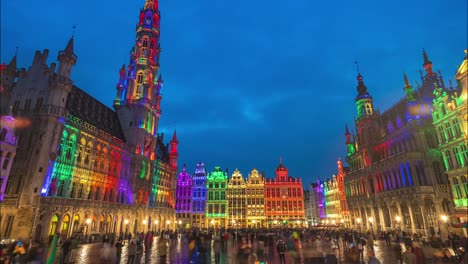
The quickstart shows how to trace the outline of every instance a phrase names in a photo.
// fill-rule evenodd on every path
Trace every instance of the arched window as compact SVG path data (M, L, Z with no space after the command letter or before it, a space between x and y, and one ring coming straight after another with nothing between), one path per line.
M65 215L62 222L61 233L61 234L65 234L63 235L67 236L70 222L70 218L67 213L67 215Z
M56 230L58 221L58 216L55 214L52 216L50 229L49 234L49 236L54 236L56 234Z
M136 88L135 95L139 97L142 95L143 91L144 73L141 71L139 71L137 75L136 82Z
M80 218L79 215L75 215L73 219L73 231L76 231L78 229L79 225Z

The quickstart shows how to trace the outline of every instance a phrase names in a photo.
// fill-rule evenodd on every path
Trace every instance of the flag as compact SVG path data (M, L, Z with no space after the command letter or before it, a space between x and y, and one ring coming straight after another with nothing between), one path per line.
M54 261L55 256L57 247L58 239L57 234L54 235L54 236L51 244L48 251L46 264L52 264Z

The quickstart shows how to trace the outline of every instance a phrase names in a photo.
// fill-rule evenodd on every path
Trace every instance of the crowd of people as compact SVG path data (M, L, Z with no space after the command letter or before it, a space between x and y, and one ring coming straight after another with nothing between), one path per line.
M466 241L455 235L451 235L445 243L439 239L428 239L418 234L409 234L399 231L373 233L369 232L359 232L349 229L302 229L286 228L264 229L191 229L187 230L139 233L134 234L124 233L118 235L108 234L97 236L86 236L74 235L68 238L60 237L57 247L58 252L56 258L61 264L80 263L77 253L81 243L99 243L99 263L121 263L134 264L142 262L143 255L145 260L159 258L158 263L165 263L174 245L180 245L185 248L188 253L187 262L194 263L212 263L216 264L231 263L248 264L252 263L309 264L333 264L337 263L354 264L366 263L371 264L390 263L388 259L383 260L376 256L376 241L381 240L378 247L386 247L393 250L391 263L412 264L447 263L468 263L466 250ZM33 240L29 245L25 245L23 241L12 241L0 245L0 264L7 263L21 264L26 263L39 264L45 262L48 246ZM431 256L423 247L431 249ZM121 258L125 248L127 257Z

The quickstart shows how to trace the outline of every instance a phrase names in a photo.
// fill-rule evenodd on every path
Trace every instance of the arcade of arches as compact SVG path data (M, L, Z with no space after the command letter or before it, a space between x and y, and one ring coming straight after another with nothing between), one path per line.
M441 217L442 215L450 216L453 212L453 207L449 200L445 199L440 202L436 202L428 196L423 199L396 199L378 203L373 205L366 203L360 204L350 204L351 225L358 230L365 231L371 231L375 232L389 230L400 230L412 233L419 233L427 235L442 235L446 236L449 229L446 223L444 223Z
M170 230L175 230L176 224L175 214L169 210L161 209L146 209L112 210L104 210L100 211L87 209L55 208L48 213L46 208L42 208L40 216L37 217L35 227L33 231L33 238L42 241L46 241L58 233L62 236L69 237L74 234L88 236L98 234L112 234L129 233L133 234L142 232Z

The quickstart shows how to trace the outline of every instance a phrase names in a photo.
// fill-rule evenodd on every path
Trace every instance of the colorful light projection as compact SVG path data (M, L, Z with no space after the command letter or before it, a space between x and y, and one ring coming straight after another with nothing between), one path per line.
M193 176L192 197L192 206L191 211L195 214L204 214L206 205L207 193L207 177L204 164L200 162L196 164L196 168L195 172Z
M284 166L281 161L275 171L276 175L275 179L268 179L265 183L265 196L266 210L265 214L269 225L274 225L274 223L281 223L284 225L303 225L301 224L297 224L305 220L305 214L303 202L303 187L301 179L288 176L288 169Z
M226 227L226 223L228 215L228 204L226 196L227 182L228 177L226 172L223 172L220 167L215 167L214 171L209 174L207 178L207 184L208 198L206 202L206 220L208 221L207 226L214 227Z
M191 213L191 209L192 191L193 181L191 176L186 170L186 166L184 163L183 169L180 173L177 180L176 199L176 212L179 213Z

